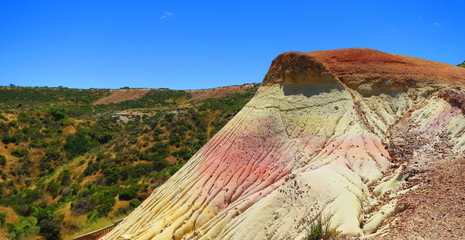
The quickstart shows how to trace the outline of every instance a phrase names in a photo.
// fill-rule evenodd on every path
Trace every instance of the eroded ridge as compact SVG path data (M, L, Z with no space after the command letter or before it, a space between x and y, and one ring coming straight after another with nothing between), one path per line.
M332 216L331 225L348 236L374 236L384 233L388 226L387 220L406 208L398 202L398 197L414 189L419 185L405 184L418 175L419 166L426 166L428 161L413 166L411 161L419 158L414 153L427 145L411 146L410 154L402 155L395 151L395 147L405 143L406 129L429 138L428 144L447 142L453 152L463 153L465 146L465 120L460 106L461 87L447 90L452 81L458 81L458 87L465 81L465 70L446 67L444 71L454 72L427 76L415 73L421 66L438 67L432 62L394 55L363 49L348 49L313 53L285 53L275 59L262 85L252 100L181 169L110 233L101 239L300 239L311 222L321 215ZM385 76L379 74L390 69L372 70L380 63L417 67L415 71L392 71ZM444 91L456 91L453 97L445 97ZM383 56L383 62L370 54ZM401 77L405 72L410 74L408 78ZM429 152L421 151L427 159ZM348 67L350 62L356 66Z

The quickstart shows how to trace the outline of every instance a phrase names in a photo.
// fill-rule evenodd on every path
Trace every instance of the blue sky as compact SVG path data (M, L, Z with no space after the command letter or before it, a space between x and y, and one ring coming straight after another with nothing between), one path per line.
M465 1L419 1L415 0L365 1L304 1L300 0L276 1L227 1L89 0L0 0L0 85L39 86L62 86L75 88L166 87L174 89L196 89L254 82L261 82L273 58L286 51L308 51L354 47L366 47L388 52L412 56L456 65L465 60Z

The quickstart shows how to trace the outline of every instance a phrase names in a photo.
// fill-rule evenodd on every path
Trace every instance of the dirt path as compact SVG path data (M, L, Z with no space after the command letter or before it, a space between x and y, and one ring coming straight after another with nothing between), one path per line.
M7 212L8 214L6 221L8 223L18 223L19 220L16 214L12 208L6 207L0 207L0 212Z

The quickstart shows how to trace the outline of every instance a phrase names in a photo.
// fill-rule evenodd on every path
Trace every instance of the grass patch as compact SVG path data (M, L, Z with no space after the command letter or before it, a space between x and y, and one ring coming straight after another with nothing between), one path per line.
M336 239L339 235L340 237L341 232L330 226L331 218L331 216L323 217L321 214L317 219L313 221L306 231L306 235L304 239L307 240L325 240Z

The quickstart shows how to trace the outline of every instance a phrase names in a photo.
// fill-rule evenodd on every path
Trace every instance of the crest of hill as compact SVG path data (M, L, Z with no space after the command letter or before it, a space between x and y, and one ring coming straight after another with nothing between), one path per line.
M465 69L455 66L423 59L400 55L387 53L371 49L363 48L349 48L347 49L317 51L305 53L297 52L290 52L284 53L275 58L268 73L265 77L264 84L281 83L306 84L298 79L302 79L319 81L331 76L337 77L344 84L362 93L376 93L378 89L382 91L387 88L402 89L410 87L435 86L446 84L450 84L458 86L465 86ZM309 78L308 74L314 74L317 78Z
M117 89L111 90L111 94L94 102L94 104L106 104L122 102L122 101L138 99L146 95L150 90L149 88L136 88L134 89Z

